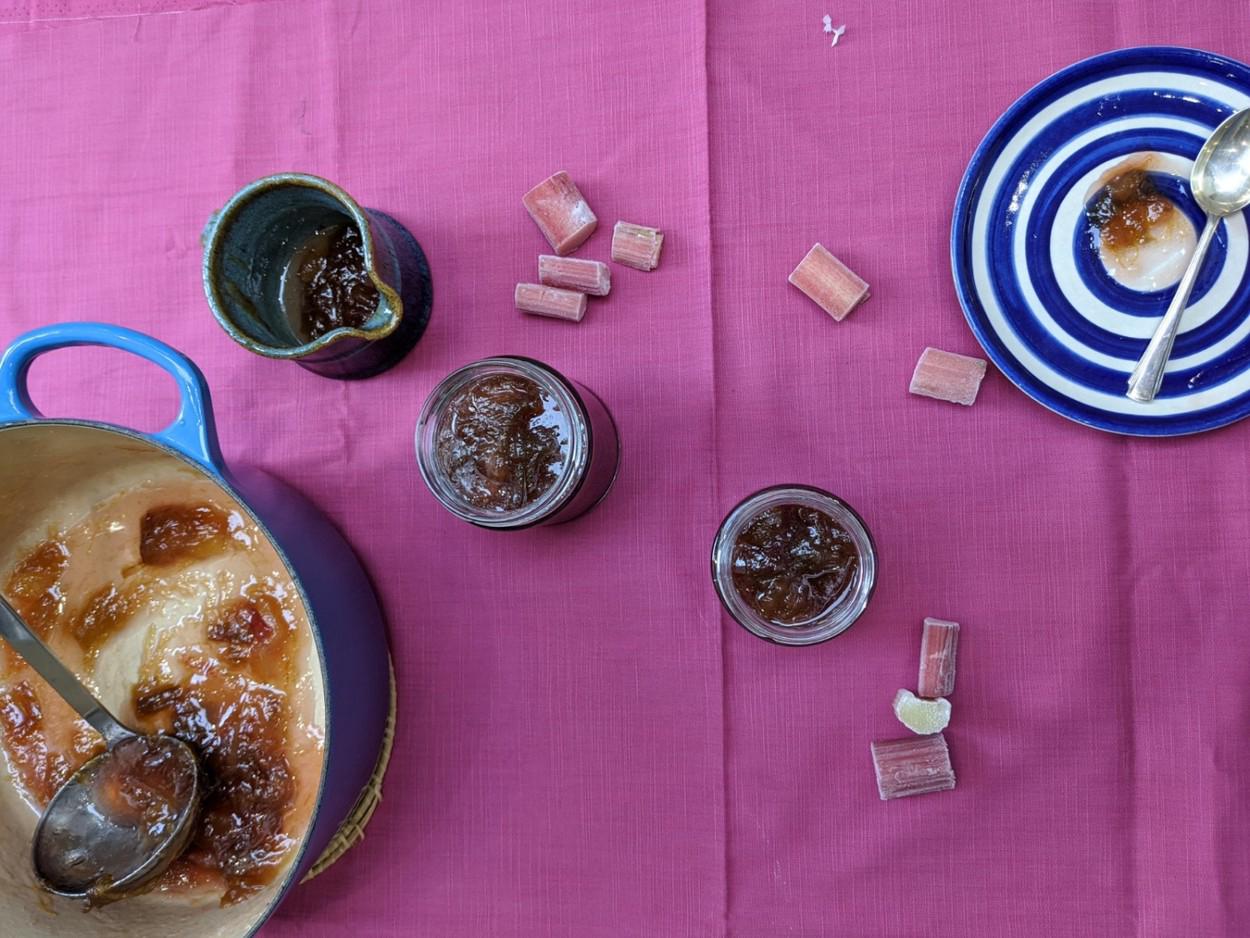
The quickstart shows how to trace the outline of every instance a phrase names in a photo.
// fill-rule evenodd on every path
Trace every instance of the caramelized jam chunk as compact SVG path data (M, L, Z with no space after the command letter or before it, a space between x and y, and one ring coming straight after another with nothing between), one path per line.
M110 583L96 591L89 599L70 625L70 633L88 655L93 655L128 622L146 598L148 587L142 583L120 588Z
M56 538L41 543L19 561L8 578L4 591L8 599L27 624L43 638L47 638L63 607L64 597L60 587L61 578L68 566L69 552L65 544Z
M238 662L248 659L256 648L266 645L274 639L276 632L275 626L261 611L253 601L242 599L230 604L209 626L207 632L209 639L221 644L221 653L230 661Z
M0 731L3 735L3 743L11 765L24 789L41 804L45 804L77 768L50 744L45 731L43 709L35 690L29 682L23 680L0 692Z
M158 566L168 565L187 559L203 559L223 549L232 536L234 522L230 515L213 505L202 503L198 504L173 504L155 507L146 512L141 521L140 534L140 552L143 563Z

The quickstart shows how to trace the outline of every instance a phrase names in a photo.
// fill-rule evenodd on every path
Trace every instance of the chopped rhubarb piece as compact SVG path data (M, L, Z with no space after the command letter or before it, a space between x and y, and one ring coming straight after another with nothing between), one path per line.
M610 291L610 270L607 264L599 261L570 258L563 258L553 255L539 255L539 282L544 285L574 290L596 296L607 296Z
M948 726L951 713L951 703L944 698L932 699L922 699L908 690L900 689L894 698L893 709L896 716L903 725L917 734L926 735L940 732Z
M663 233L657 229L619 221L614 226L611 250L611 256L614 261L638 270L647 271L653 270L658 266L664 238Z
M959 632L959 623L931 618L925 618L923 627L918 686L919 697L930 698L947 697L954 691L956 677L956 656Z
M527 192L523 198L523 204L557 255L567 255L575 250L588 239L597 227L597 218L576 186L566 172L560 171Z
M585 314L587 306L587 296L583 293L535 284L518 283L515 290L515 305L519 310L531 314L580 322Z
M968 406L974 403L986 371L986 361L979 359L928 347L923 352L917 364L908 390L914 394Z
M789 282L810 298L836 321L840 321L870 296L868 284L848 268L819 243L816 243L788 278Z
M882 801L956 788L955 775L950 761L948 748L942 733L930 736L911 737L903 739L871 742L871 747L879 792Z

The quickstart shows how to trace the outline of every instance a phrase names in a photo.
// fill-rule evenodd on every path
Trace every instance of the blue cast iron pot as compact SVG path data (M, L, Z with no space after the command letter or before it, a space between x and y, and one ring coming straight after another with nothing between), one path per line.
M370 582L351 548L321 512L300 494L260 470L225 467L218 445L208 388L202 374L188 358L166 344L129 329L97 323L61 323L32 331L16 339L0 359L0 537L14 538L3 518L20 516L21 480L58 473L102 471L126 453L143 452L143 459L175 459L207 477L244 510L270 540L305 606L324 692L324 757L318 797L306 834L286 875L274 889L230 907L189 910L168 899L143 897L74 918L75 934L117 934L119 926L132 936L239 936L253 934L315 862L356 805L378 762L390 707L389 657L382 614ZM181 395L178 417L163 431L147 434L99 422L43 418L35 409L25 388L31 362L43 352L73 346L102 346L128 351L157 365L174 377ZM62 935L64 916L48 914L48 897L39 895L28 867L28 840L35 816L18 821L4 815L0 802L0 935ZM0 773L0 790L10 784Z

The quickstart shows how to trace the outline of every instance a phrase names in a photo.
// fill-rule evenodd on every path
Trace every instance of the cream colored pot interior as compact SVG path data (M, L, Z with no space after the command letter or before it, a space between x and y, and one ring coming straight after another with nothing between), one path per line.
M91 578L108 577L111 564L123 570L139 512L173 497L212 501L242 519L241 536L251 537L245 562L268 570L283 602L301 675L298 686L289 694L291 738L299 737L292 760L298 795L287 821L291 845L281 872L255 894L223 906L220 892L155 892L84 913L78 903L52 897L38 888L30 867L29 846L38 815L6 750L0 754L0 936L127 936L131 938L236 938L253 932L291 875L319 792L324 724L324 687L305 611L289 574L271 544L242 507L206 473L148 443L99 427L51 423L0 428L0 590L23 557L54 534L113 510L118 516L105 527L120 540L103 542L65 590L66 605L85 603L87 596L73 594L80 579L83 592L99 587ZM159 630L204 618L195 591L251 572L231 569L244 561L209 558L185 575L190 587L148 608L98 650L87 682L123 721L134 716L132 693L145 647L150 653ZM87 674L80 661L66 660L81 675Z

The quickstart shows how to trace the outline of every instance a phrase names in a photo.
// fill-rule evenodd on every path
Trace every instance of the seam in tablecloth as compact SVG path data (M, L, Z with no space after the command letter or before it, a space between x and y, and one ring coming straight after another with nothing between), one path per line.
M1143 926L1140 902L1142 872L1139 859L1143 856L1142 843L1142 825L1140 817L1140 788L1137 783L1139 756L1135 720L1130 716L1120 722L1128 728L1124 744L1128 751L1125 757L1131 769L1125 773L1128 788L1126 801L1131 805L1129 820L1132 829L1125 841L1131 855L1126 862L1129 924L1133 934L1141 935ZM1131 532L1133 499L1131 492L1132 470L1124 472L1125 459L1116 459L1115 465L1122 475L1115 487L1120 496L1118 516L1119 540L1124 552L1119 565L1119 569L1129 571L1130 580L1127 590L1118 590L1119 596L1128 595L1128 614L1130 626L1141 620L1136 609L1136 591L1131 586L1136 574ZM1120 644L1125 653L1125 711L1130 715L1135 712L1133 642ZM1134 450L1125 439L1119 443L1131 462Z
M1119 745L1118 762L1128 768L1123 772L1117 764L1117 773L1125 779L1124 802L1128 807L1127 816L1128 831L1121 841L1128 855L1119 858L1123 871L1123 887L1127 892L1125 935L1143 936L1140 896L1141 823L1139 817L1139 787L1137 783L1138 751L1135 722L1131 717L1119 720L1127 733L1117 741ZM1121 438L1116 449L1117 458L1112 462L1110 489L1115 499L1115 519L1118 546L1122 553L1117 559L1115 569L1120 571L1120 579L1108 593L1114 606L1108 610L1112 618L1118 616L1127 621L1130 628L1139 620L1133 585L1136 574L1131 533L1133 497L1131 489L1134 472L1124 466L1132 461L1133 449L1129 440ZM1120 664L1123 669L1118 705L1126 715L1135 711L1132 642L1117 645L1123 653Z
M1144 920L1141 904L1143 872L1140 859L1145 855L1140 801L1141 791L1138 781L1139 754L1135 721L1131 715L1135 712L1133 642L1129 641L1118 646L1124 651L1125 666L1123 704L1130 717L1119 722L1128 728L1123 743L1127 750L1122 758L1130 768L1122 774L1127 778L1125 800L1129 807L1128 822L1131 828L1124 841L1130 854L1125 863L1129 921L1125 924L1132 934L1143 936ZM1127 595L1129 628L1141 621L1136 606L1136 590L1132 587L1136 574L1132 532L1132 509L1134 502L1132 483L1136 473L1131 465L1136 451L1131 440L1119 438L1117 448L1119 457L1113 462L1120 476L1113 488L1120 496L1117 507L1118 539L1123 551L1118 568L1130 572L1127 591L1122 587L1112 594L1118 598ZM1123 47L1126 36L1123 26L1124 18L1117 3L1109 4L1108 24L1113 41L1107 47ZM1130 469L1124 469L1127 460Z
M707 234L707 316L710 320L707 337L711 368L711 471L706 475L711 481L711 504L720 509L720 461L715 458L720 449L717 397L715 293L716 287L715 274L716 252L712 237L711 210L711 72L708 55L711 0L703 0L699 51L702 76L702 103L704 110L704 215L702 222ZM731 876L729 841L729 659L725 639L725 622L719 603L715 603L712 614L720 656L720 833L722 879L720 933L729 936L729 893Z

